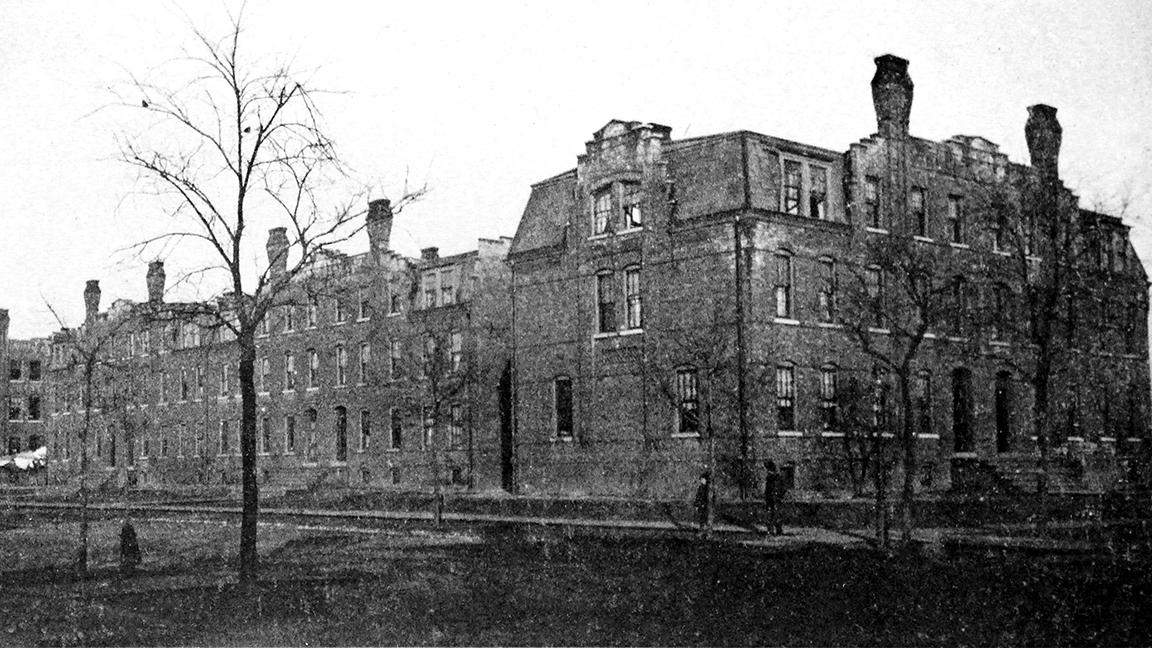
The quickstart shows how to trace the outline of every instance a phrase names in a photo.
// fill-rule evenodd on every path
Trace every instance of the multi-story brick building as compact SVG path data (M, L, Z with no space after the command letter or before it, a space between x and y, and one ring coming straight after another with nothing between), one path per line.
M45 445L46 366L49 350L47 339L27 340L6 340L7 348L5 363L8 371L5 400L7 409L4 453L10 454L37 449Z
M1027 183L1043 174L1044 146L1060 139L1052 108L1035 108L1052 119L1030 121L1033 165L1012 163L987 139L962 135L937 143L908 135L913 86L903 59L884 55L872 83L879 131L841 152L744 131L674 141L668 126L614 120L594 133L573 169L534 185L511 249L514 430L504 442L517 489L526 492L684 496L702 470L715 469L725 489L754 485L762 461L772 457L801 490L845 490L852 460L852 410L890 409L883 390L869 394L881 371L849 331L845 285L858 276L875 298L885 284L866 267L865 249L883 237L902 240L931 262L935 282L955 287L958 322L974 311L1002 311L1014 286L1005 245L988 212L995 199L1024 202ZM1066 320L1078 350L1060 354L1051 399L1068 424L1057 444L1107 473L1133 444L1146 442L1149 405L1146 276L1120 219L1075 208L1075 197L1060 186L1060 198L1077 211L1101 262L1075 275L1086 295ZM1029 386L1019 369L1035 361L1028 341L981 326L962 332L941 321L926 333L914 366L919 489L948 488L957 465L974 461L1002 472L1035 456Z
M405 258L388 249L393 216L387 200L371 202L368 216L369 252L351 256L333 252L292 280L258 330L256 368L258 474L264 483L300 487L326 483L426 487L437 482L461 488L496 479L480 471L478 457L491 455L499 419L499 386L506 362L499 314L505 312L508 239L481 241L477 251L440 258L432 247L418 259ZM85 357L95 357L87 444L94 471L103 474L102 484L238 484L240 403L235 335L219 322L228 319L229 296L210 304L173 304L164 302L164 264L154 261L147 272L148 301L137 303L119 299L106 313L99 310L100 290L93 280L85 290L86 322L75 331L62 331L53 337L52 381L58 393L51 416L56 474L62 479L77 471L78 445L84 425ZM282 261L270 274L284 273L282 247L288 245L284 229L273 229L267 241L269 258Z

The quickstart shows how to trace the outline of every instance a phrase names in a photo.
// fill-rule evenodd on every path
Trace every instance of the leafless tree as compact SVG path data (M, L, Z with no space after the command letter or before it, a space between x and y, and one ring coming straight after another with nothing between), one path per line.
M241 397L241 437L243 509L240 538L239 569L242 584L252 585L257 575L256 537L258 508L256 437L256 395L254 377L257 330L273 308L297 298L293 280L327 258L327 253L356 235L364 226L365 191L348 191L351 179L325 129L312 83L288 65L266 65L246 51L241 16L235 16L225 37L217 40L194 28L194 50L160 70L162 83L133 78L120 103L135 111L134 132L120 136L120 158L137 171L141 189L166 209L172 225L163 232L141 241L131 249L148 258L172 253L178 248L189 257L209 260L185 269L182 279L223 289L228 302L226 309L206 308L197 315L212 319L236 337ZM254 234L260 224L279 226L269 238L267 267L255 265ZM397 212L423 192L407 191L391 206Z

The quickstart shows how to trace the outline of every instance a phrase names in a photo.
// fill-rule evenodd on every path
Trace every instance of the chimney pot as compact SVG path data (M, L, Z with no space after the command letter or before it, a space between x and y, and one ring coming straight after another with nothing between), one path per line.
M1058 177L1058 160L1062 139L1062 128L1056 116L1057 108L1043 104L1037 104L1027 108L1029 116L1025 126L1025 133L1032 166L1047 176Z
M101 295L101 291L98 280L88 280L83 294L86 313L86 321L92 321L96 316L99 310L99 306Z
M286 234L286 227L276 227L269 230L268 238L266 244L266 253L271 272L270 275L277 276L286 272L289 243Z
M391 208L390 200L385 198L370 201L368 206L367 225L370 247L375 256L389 250L390 236L394 215Z
M901 137L908 135L910 114L913 98L914 83L908 73L909 60L890 54L885 54L874 59L876 71L871 82L872 93L879 134L886 137Z
M421 259L426 260L438 260L438 247L428 247L421 250Z
M162 303L165 288L166 276L163 261L157 260L149 263L146 279L149 302L155 304Z

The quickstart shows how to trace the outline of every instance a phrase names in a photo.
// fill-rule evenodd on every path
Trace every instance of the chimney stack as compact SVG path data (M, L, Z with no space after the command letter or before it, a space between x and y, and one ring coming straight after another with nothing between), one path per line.
M370 246L370 250L375 254L380 254L389 250L390 236L393 220L393 213L391 207L390 200L385 198L370 201L368 205L367 226Z
M427 261L434 261L438 259L438 247L429 247L421 249L421 259Z
M1054 178L1058 176L1058 159L1062 138L1062 128L1056 117L1057 108L1042 104L1037 104L1027 108L1029 115L1025 128L1025 133L1032 166L1045 176Z
M286 234L286 227L277 227L269 230L268 238L266 244L266 252L271 276L279 276L286 272L289 243Z
M871 83L872 93L879 134L884 137L903 137L909 134L909 121L914 85L908 73L908 60L889 54L885 54L874 59L876 71Z
M85 323L94 321L99 309L101 293L98 280L88 280L83 294L86 313Z
M148 270L146 276L148 295L148 301L153 304L158 304L163 302L166 279L163 260L149 262Z

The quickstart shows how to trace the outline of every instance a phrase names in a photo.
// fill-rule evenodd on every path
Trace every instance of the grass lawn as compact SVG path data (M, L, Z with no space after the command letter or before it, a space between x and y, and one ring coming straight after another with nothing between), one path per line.
M244 596L236 587L231 559L237 549L238 525L216 521L139 520L136 525L145 560L138 575L122 581L115 575L118 520L98 521L92 531L94 577L81 586L69 573L66 559L74 552L77 526L73 520L19 517L10 512L0 515L0 557L5 585L0 590L0 645L119 645L130 644L191 645L543 645L776 645L1147 645L1152 642L1152 581L1147 564L1020 556L881 556L866 550L814 546L784 551L689 540L600 539L495 531L437 533L417 531L374 532L275 525L261 526L262 585L258 596Z

